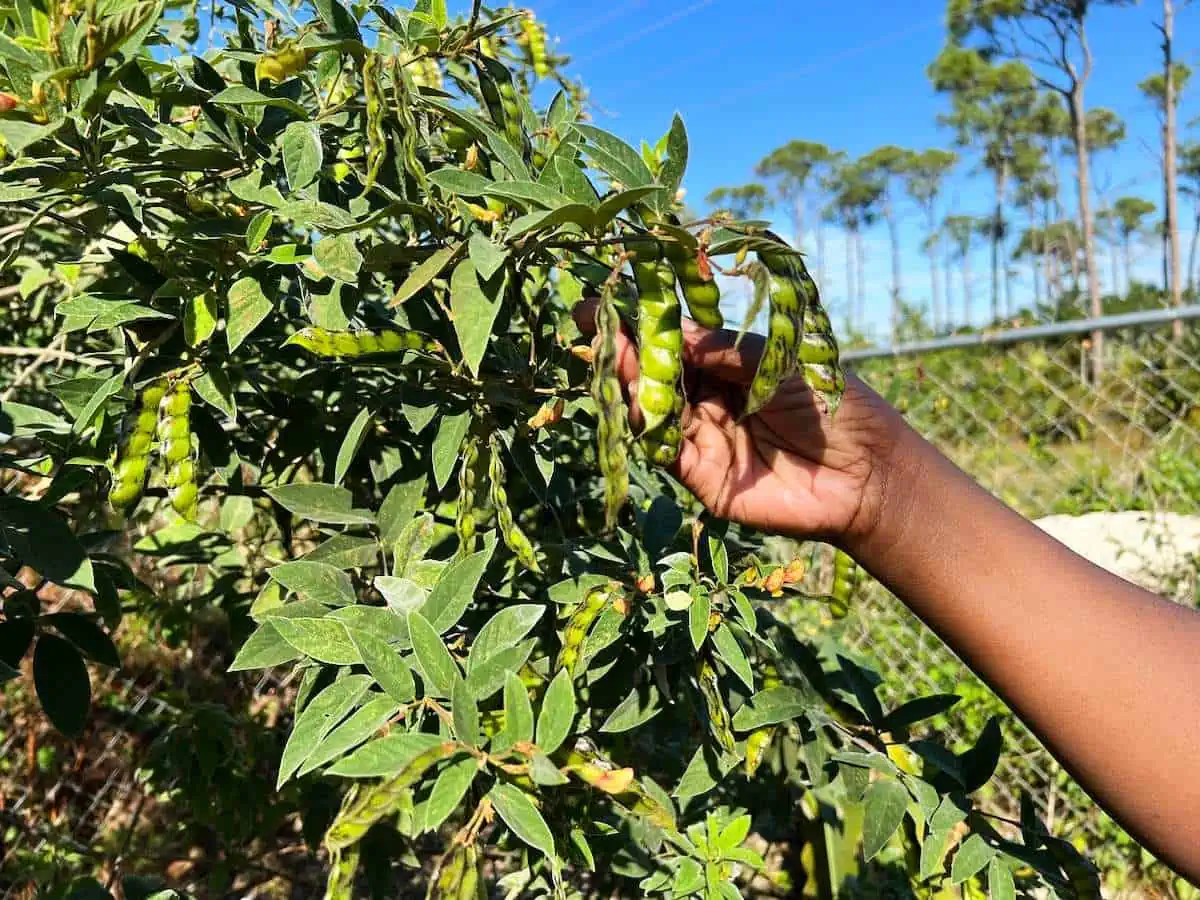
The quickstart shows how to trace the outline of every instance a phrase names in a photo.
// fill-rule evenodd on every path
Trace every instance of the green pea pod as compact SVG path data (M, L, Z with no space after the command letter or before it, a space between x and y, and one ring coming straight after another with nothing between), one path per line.
M780 275L777 270L784 268L774 256L759 254L768 270L769 296L768 331L761 359L750 386L745 415L752 415L766 406L774 396L780 384L795 371L799 347L803 332L805 294L800 291L800 282L790 277Z
M744 766L747 777L753 777L760 766L773 739L776 731L775 726L765 726L751 732L747 739ZM768 690L778 686L782 683L775 663L769 659L764 659L760 667L762 679L762 690Z
M629 475L626 447L628 432L628 413L616 371L616 337L620 327L619 315L612 300L613 288L608 283L602 291L596 314L597 348L593 361L591 393L598 414L597 451L605 486L605 516L607 528L613 528L628 497Z
M495 508L502 539L523 566L535 574L540 574L541 570L534 547L527 536L516 523L509 503L505 486L505 472L499 443L493 435L490 444L489 476L491 500Z
M284 346L295 345L321 358L334 359L344 359L393 354L409 351L432 353L440 352L442 348L439 342L417 331L394 329L375 331L362 330L354 331L334 331L310 325L296 332L285 341Z
M196 516L198 500L198 489L192 445L190 420L191 390L189 382L185 379L177 382L161 401L159 411L158 432L160 455L167 465L166 478L169 502L174 510L184 519L191 520Z
M521 21L522 36L527 50L530 64L538 78L545 78L549 76L550 72L547 55L547 42L545 30L531 14L526 14Z
M459 473L459 493L457 504L455 527L459 542L459 557L468 555L474 551L476 544L475 538L477 523L475 512L479 454L477 441L472 437L465 442Z
M395 777L379 783L356 797L355 801L343 808L326 833L324 843L330 851L339 850L357 843L376 822L400 808L404 801L405 793L425 775L433 766L457 752L459 745L451 740L436 745L414 757Z
M834 617L839 619L843 618L848 614L850 602L857 586L859 578L859 568L854 559L841 550L835 550L834 557L834 571L829 603L830 609Z
M705 655L700 658L697 670L697 677L707 711L710 732L720 748L728 753L736 753L736 742L732 728L732 719L720 690L719 677L709 658Z
M612 593L608 588L598 588L591 591L569 619L563 634L563 642L555 664L555 670L566 670L570 676L574 677L583 644L596 620L611 601Z
M430 882L426 900L456 900L460 895L461 884L464 878L468 863L466 846L455 842L443 855L439 861L436 872Z
M380 77L380 69L382 58L378 53L369 52L363 65L362 72L363 87L366 103L367 175L362 192L364 196L373 187L387 155L387 143L384 122L385 109L383 90Z
M330 870L328 874L324 900L353 900L353 892L354 880L358 870L360 851L357 842L343 850L335 851L330 854Z
M724 320L719 307L721 295L720 288L714 278L705 279L702 274L699 260L697 256L687 251L678 244L672 243L667 245L666 252L678 281L692 319L704 327L715 329L724 328Z
M632 265L639 293L638 335L640 368L637 395L644 422L642 444L657 465L669 465L677 456L683 430L679 426L683 409L681 308L675 288L675 275L669 263L659 260L657 246L647 241L634 245L639 258Z
M482 96L489 115L493 121L504 133L509 142L526 159L530 158L532 146L529 136L525 133L522 121L523 117L511 73L502 63L484 54L478 61L479 81Z
M804 333L799 353L802 375L806 383L830 415L835 414L845 390L845 377L841 366L839 349L828 314L821 305L816 287L805 272L804 277L810 287L805 313Z
M150 473L150 456L158 423L158 409L166 395L167 383L165 379L157 379L144 388L132 413L126 420L131 423L117 452L108 497L110 504L118 510L133 506L141 497Z

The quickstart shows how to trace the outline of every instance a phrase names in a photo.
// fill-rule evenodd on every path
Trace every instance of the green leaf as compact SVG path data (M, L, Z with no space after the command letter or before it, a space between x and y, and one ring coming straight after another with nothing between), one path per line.
M209 339L215 331L219 314L216 296L212 291L204 291L189 298L185 303L183 319L184 337L189 346L196 347Z
M544 786L556 786L568 783L568 779L549 757L544 754L536 752L530 755L530 766L529 773L531 778L536 784Z
M462 444L471 423L470 410L459 413L443 415L439 428L432 445L432 464L435 483L440 491L446 486L459 458Z
M0 494L0 522L4 522L4 539L7 543L11 557L30 567L44 578L59 585L94 592L96 588L93 567L83 548L64 520L59 514L36 503L6 494Z
M435 585L420 610L438 634L443 634L455 625L475 598L476 591L494 550L495 542L494 534L489 534L491 540L485 543L484 549L451 563L445 570Z
M722 539L716 536L709 534L707 543L714 574L719 584L727 584L729 580L729 573L728 552Z
M959 847L955 854L951 867L951 879L953 885L961 884L982 870L996 855L996 851L980 834L971 834Z
M507 673L518 670L527 662L533 650L536 640L532 638L496 653L470 671L467 678L467 682L477 700L483 701L502 688Z
M709 621L711 608L711 602L707 592L701 590L695 592L693 602L688 608L689 618L688 624L691 641L695 650L699 651L708 636Z
M554 228L568 223L577 225L588 230L593 230L596 226L596 217L591 207L580 203L572 203L549 210L537 210L521 216L511 222L508 229L509 239L515 239L530 233Z
M226 334L230 352L234 352L266 318L272 311L273 305L263 292L259 282L251 276L244 276L237 281L229 288Z
M348 718L332 730L315 748L297 772L297 776L302 776L354 749L382 728L400 710L400 705L392 697L377 695L367 701Z
M551 858L555 857L555 847L552 833L543 818L523 791L513 785L497 781L488 795L496 811L505 824L520 840Z
M415 479L398 483L392 487L379 510L378 517L381 542L386 545L394 544L399 538L402 531L410 522L423 505L428 480L424 474Z
M408 614L409 629L414 651L421 670L426 692L430 696L449 697L455 679L460 673L457 665L442 640L439 634L420 612L414 611Z
M343 622L352 631L365 632L389 643L393 643L402 649L409 649L407 625L405 618L390 608L370 606L360 604L340 608L328 614L328 618Z
M371 538L346 534L335 534L303 557L303 561L320 562L335 566L342 570L371 566L377 559L380 547L378 542Z
M564 669L558 672L547 690L543 700L537 723L537 744L544 753L551 754L559 748L570 733L577 711L573 682L571 675Z
M478 174L453 167L446 167L430 173L428 177L432 183L446 192L469 197L482 197L493 187L494 183L491 179L482 176Z
M728 824L722 831L717 843L720 850L727 852L740 847L748 835L752 822L752 817L748 815L742 815Z
M368 524L374 521L371 511L352 509L353 496L347 489L327 484L299 483L268 489L267 493L273 500L298 517L326 524Z
M503 731L492 739L492 752L499 752L517 743L534 741L534 715L526 687L514 671L510 670L506 674L506 680L504 686L504 700L505 722Z
M303 654L283 639L270 620L262 623L244 644L227 670L233 672L272 667L303 658Z
M489 196L540 206L549 209L553 209L573 203L570 198L542 184L528 181L493 182L485 193Z
M327 770L327 775L355 778L372 778L395 776L419 754L442 743L443 739L435 735L422 733L398 733L375 739L360 748Z
M504 264L509 254L507 248L495 244L479 232L474 232L469 239L469 257L480 278L486 281L491 279Z
M936 829L932 828L925 834L921 847L919 866L919 873L922 880L931 878L941 872L943 868L943 861L951 835L950 828Z
M290 779L326 736L359 702L370 686L371 680L367 675L350 675L335 681L310 700L297 717L281 758L277 785L277 789Z
M234 389L225 370L219 367L212 367L193 382L191 387L202 400L221 412L231 421L237 418L237 405Z
M662 710L658 688L651 683L633 689L610 714L598 730L603 733L621 733L640 727L658 715Z
M458 740L472 747L478 746L480 725L478 709L474 697L461 676L454 675L451 691L451 709L455 734Z
M320 239L313 247L313 256L317 264L324 273L335 280L343 283L354 284L358 282L358 275L364 261L364 257L357 247L354 237L349 234L340 234Z
M271 211L267 210L258 213L251 219L246 232L246 245L249 253L257 253L266 239L274 220L274 216Z
M349 634L351 639L370 675L389 697L400 703L410 702L415 696L415 682L410 668L404 661L399 651L377 635L356 629L350 629Z
M499 653L514 646L524 638L540 620L545 610L543 606L531 604L517 604L503 608L493 616L481 627L471 645L467 663L467 671L472 672Z
M91 686L87 668L79 651L66 640L51 634L42 634L35 645L32 668L36 693L44 711L56 729L69 738L79 737L87 720L91 699Z
M425 808L424 831L436 831L454 811L458 809L479 771L479 762L474 758L468 756L443 768L435 782Z
M681 802L681 806L686 804L691 798L708 793L739 763L738 757L732 754L725 754L718 760L715 769L711 763L703 747L699 747L695 752L673 793Z
M100 664L114 668L120 668L120 659L116 648L111 638L102 628L84 614L64 612L51 614L43 616L41 621L54 627L69 641L87 657Z
M211 98L211 102L218 105L233 107L259 107L264 106L280 108L302 119L308 119L308 112L300 105L294 101L279 97L271 97L243 85L234 85L226 88Z
M412 271L401 285L391 300L389 305L394 307L405 302L426 286L441 273L457 253L461 245L457 244L451 244L436 251L416 267Z
M988 890L989 900L1016 900L1015 886L1013 874L1010 868L997 856L992 858L988 867Z
M480 283L473 264L467 259L457 265L452 275L450 303L454 327L464 360L473 375L478 377L479 369L489 341L494 323L501 304L502 293L497 286L491 287L492 295L488 294Z
M974 747L962 754L959 758L963 775L964 789L968 794L984 786L992 776L999 762L1003 747L1003 739L999 716L993 716L989 720Z
M278 207L275 212L279 218L291 220L297 225L329 232L354 228L356 223L352 215L341 208L324 202L312 200L292 200Z
M870 861L880 852L899 828L904 816L909 800L908 793L901 784L892 780L880 780L871 784L864 797L863 854L865 860Z
M893 762L885 755L879 752L845 751L831 755L831 761L842 763L850 766L871 769L893 775L899 775L899 770Z
M771 688L757 693L738 709L732 720L733 727L739 731L749 731L767 725L782 723L795 718L811 708L813 704L801 691L793 687L784 685Z
M343 606L355 603L356 599L352 582L349 575L336 567L327 563L299 560L278 565L268 569L268 575L289 590L307 599L315 600L327 606Z
M644 201L648 197L660 195L664 192L660 186L649 185L619 192L606 198L594 211L592 228L596 230L602 229L615 219L620 213L629 208Z
M361 663L362 659L345 625L336 619L303 617L272 617L272 621L282 638L305 655L322 662L338 665L352 665Z
M639 152L614 135L594 126L578 123L573 127L589 141L583 150L595 165L626 189L653 184L654 178Z
M314 0L314 4L321 19L330 29L336 35L354 40L362 40L357 23L354 18L338 0Z
M281 149L284 168L290 189L295 192L309 185L317 176L322 168L323 158L323 150L319 126L309 122L292 122L284 130L281 137Z
M667 136L667 157L663 165L659 180L666 189L663 199L663 203L670 203L678 191L687 168L689 153L689 143L685 124L677 112Z
M721 623L713 634L713 642L719 656L750 691L754 690L753 670L750 663L732 631L726 623Z
M954 706L962 698L954 694L935 694L928 696L914 699L889 712L880 723L882 729L895 733L919 721L939 715Z
M343 480L361 445L371 419L372 413L368 408L364 407L359 412L347 431L338 452L335 464L334 483L339 485Z

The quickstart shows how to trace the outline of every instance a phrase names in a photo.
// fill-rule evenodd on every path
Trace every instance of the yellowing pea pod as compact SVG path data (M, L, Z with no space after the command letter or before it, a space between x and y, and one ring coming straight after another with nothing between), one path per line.
M334 331L314 326L310 326L298 331L286 340L284 346L296 345L318 357L330 359L349 359L404 352L409 350L430 353L440 352L442 348L439 342L427 336L411 330L389 329L378 331Z
M173 509L182 517L189 520L195 518L199 494L195 474L190 423L191 389L188 379L180 379L164 396L159 407L158 435L160 443L160 454L167 466L168 499Z
M493 436L490 442L489 476L491 501L495 508L502 539L523 567L536 574L541 572L534 547L528 537L516 523L509 503L505 485L505 473L499 440Z
M545 30L536 19L531 11L525 11L521 21L521 41L526 49L530 64L538 78L549 77L550 71L547 55L547 42Z
M158 419L158 408L166 394L167 386L165 379L158 379L146 386L142 391L132 418L132 425L125 437L123 444L118 450L108 497L110 504L117 509L127 508L135 504L142 495L149 475L150 455Z
M327 879L324 900L353 900L353 887L359 864L360 850L358 843L330 854L330 869Z
M381 56L374 52L368 52L362 68L362 79L366 103L367 175L362 192L364 196L371 190L386 158L387 152L387 141L384 129L385 104L381 78Z
M626 449L628 434L628 411L622 393L616 369L616 338L620 324L610 288L606 288L597 307L596 322L598 349L593 357L591 395L598 414L597 441L597 452L605 487L605 521L608 528L615 527L628 497L629 487L628 459Z
M268 81L280 83L289 79L300 73L305 68L317 51L313 48L301 48L293 41L286 41L279 48L272 52L259 57L255 64L255 77L257 82Z
M719 747L724 751L731 754L736 752L736 742L732 728L732 719L720 690L719 676L710 659L705 655L700 658L697 669L697 678L707 711L709 730Z
M598 588L589 592L583 601L574 612L568 621L563 634L563 642L555 664L555 670L566 670L571 677L575 677L582 646L596 620L612 600L613 592L610 588Z

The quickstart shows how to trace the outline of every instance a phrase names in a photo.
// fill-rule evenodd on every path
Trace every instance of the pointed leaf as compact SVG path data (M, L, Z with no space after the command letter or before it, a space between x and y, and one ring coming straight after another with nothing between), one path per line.
M370 675L389 697L398 702L405 703L415 699L415 683L411 670L404 661L398 649L393 647L380 637L360 630L351 630L349 634Z
M986 842L980 834L972 834L962 843L956 852L951 867L951 880L953 885L961 884L982 870L996 856L996 850Z
M513 785L498 781L488 795L496 811L505 824L519 839L553 859L555 854L555 847L552 833L545 821L524 792Z
M449 697L456 677L460 674L456 663L437 632L424 616L415 611L408 614L410 636L425 684L426 694L432 696Z
M282 638L305 655L322 662L338 665L352 665L362 663L362 658L343 623L333 618L293 618L279 616L271 619Z
M560 747L570 733L577 711L573 682L570 674L564 669L558 672L546 692L537 721L537 744L543 753L551 754Z
M371 419L372 412L365 407L359 411L346 433L338 453L335 464L334 483L339 485L344 478L360 446Z
M490 296L481 285L473 265L469 260L464 260L455 268L451 281L451 294L450 303L454 326L464 360L473 375L478 376L481 362L486 351L494 323L501 304L499 291L493 286Z
M356 599L351 578L347 573L328 563L299 560L278 565L266 570L272 579L303 598L317 601L328 606L343 606L355 603Z
M460 456L462 444L471 424L471 415L469 410L461 413L444 415L440 424L432 445L432 463L435 483L440 490L446 486Z
M89 674L80 652L65 639L52 634L41 634L35 646L33 660L33 676L36 692L43 709L55 728L68 738L78 737L86 724L91 701L91 688Z
M459 741L472 747L477 746L479 741L479 715L475 700L464 679L456 674L451 691L451 709L455 734Z
M280 141L283 164L290 189L294 192L310 184L321 170L323 161L323 151L319 127L313 122L292 122L284 129Z
M286 782L299 768L322 740L359 702L370 686L371 680L367 675L350 675L335 681L310 700L298 716L281 757L277 788Z
M258 281L249 275L235 282L229 289L226 335L230 352L235 351L254 330L263 322L273 309L272 303L264 294Z
M863 858L870 861L880 852L899 828L902 821L909 802L908 792L898 782L890 780L881 780L873 783L867 790L864 797Z

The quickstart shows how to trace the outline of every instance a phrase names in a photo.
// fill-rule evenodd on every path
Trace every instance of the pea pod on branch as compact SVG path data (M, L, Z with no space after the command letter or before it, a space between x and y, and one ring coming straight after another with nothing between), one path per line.
M123 441L117 452L108 497L110 503L114 508L123 509L133 506L141 497L150 473L151 457L157 427L159 406L167 391L167 380L159 379L152 382L143 389L137 405L128 418Z
M634 244L637 256L632 265L639 294L638 317L639 371L637 397L644 423L640 441L650 459L657 465L669 465L677 458L682 437L682 414L684 409L681 310L674 273L669 263L663 260L657 243L644 240Z
M159 451L166 467L165 475L170 503L173 509L185 519L195 519L198 496L198 489L190 419L191 393L190 382L180 378L160 402L158 426Z
M492 503L495 508L502 539L523 567L536 574L541 572L536 552L529 538L516 522L508 500L508 496L505 484L505 470L501 453L500 443L493 434L489 447L490 456L489 467L490 494Z
M287 339L284 346L295 345L318 357L328 359L350 359L395 354L407 351L413 351L433 354L442 352L442 345L433 338L415 331L401 329L337 331L312 326L301 329Z
M616 340L620 327L619 317L612 299L613 286L606 281L596 311L596 350L593 360L591 394L598 415L597 449L601 472L604 477L606 527L613 528L628 496L629 478L627 450L628 414L616 369L617 363Z

